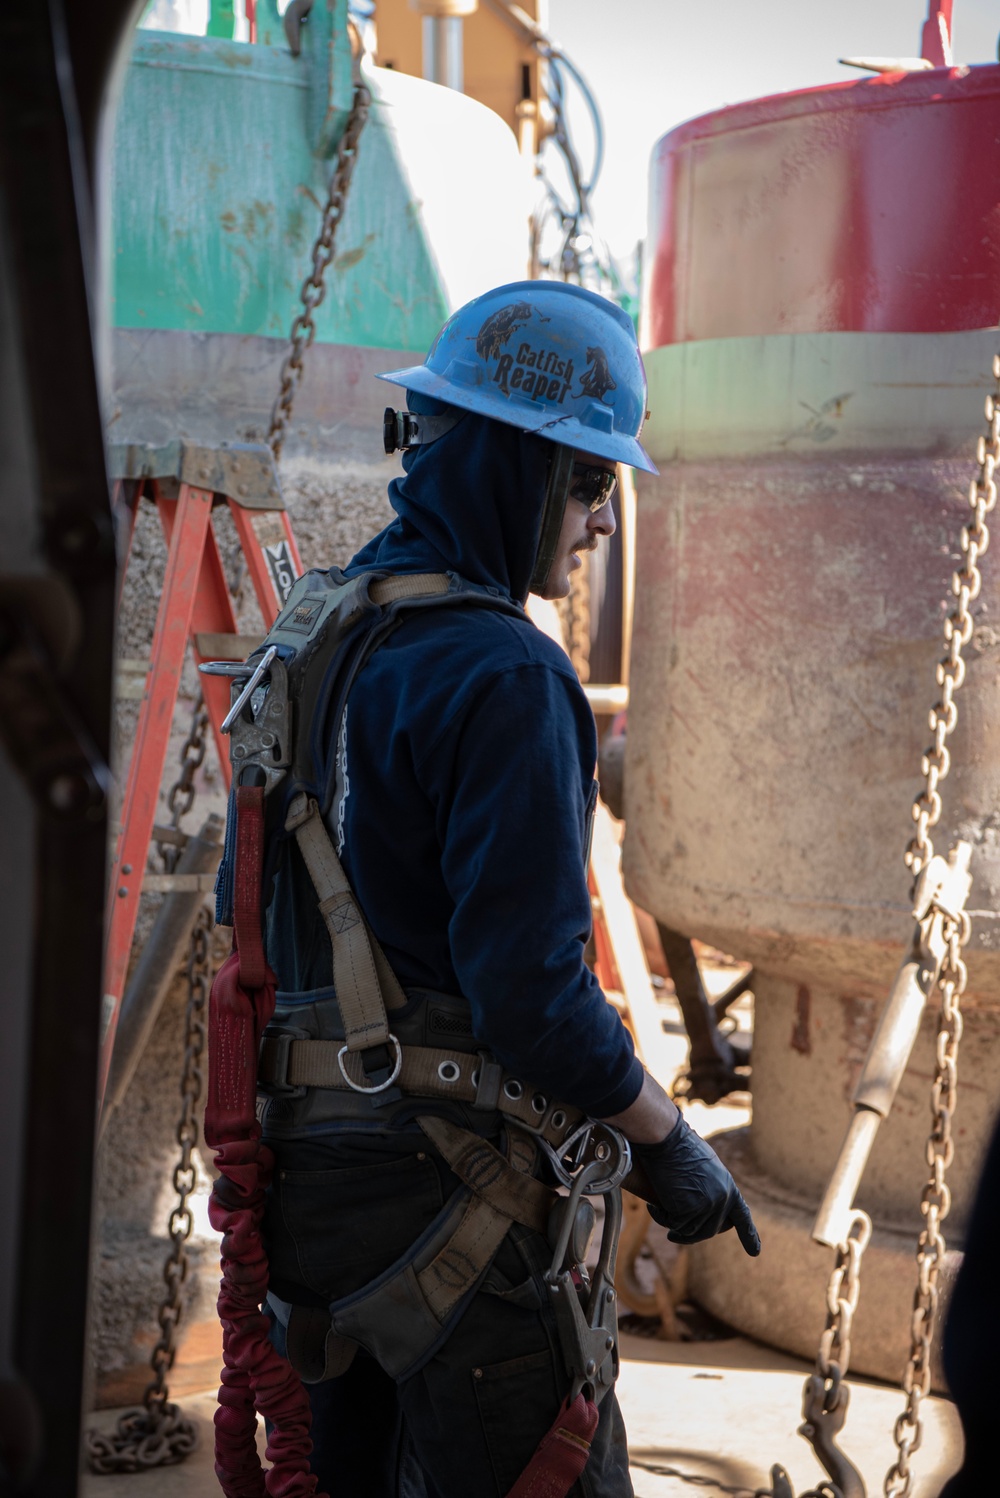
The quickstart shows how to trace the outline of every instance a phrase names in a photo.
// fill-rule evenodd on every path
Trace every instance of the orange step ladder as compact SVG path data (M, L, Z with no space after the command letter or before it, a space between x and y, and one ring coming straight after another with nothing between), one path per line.
M109 449L109 468L115 483L115 510L126 554L130 551L138 505L145 497L155 503L169 549L140 712L122 801L121 828L112 868L107 914L99 1105L103 1102L184 660L190 642L196 663L219 658L243 659L256 642L241 639L211 519L214 506L229 506L266 630L273 623L302 567L297 545L281 495L270 447L238 444L209 447L178 440L165 446L119 445ZM201 684L226 785L230 779L228 743L218 729L230 706L229 680L206 675Z

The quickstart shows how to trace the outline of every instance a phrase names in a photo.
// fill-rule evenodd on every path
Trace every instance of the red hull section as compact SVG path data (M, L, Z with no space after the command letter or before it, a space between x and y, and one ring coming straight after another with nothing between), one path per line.
M1000 65L882 76L748 102L691 121L663 137L655 148L651 176L650 243L655 248L648 283L645 348L712 338L835 331L944 332L992 326L1000 314Z

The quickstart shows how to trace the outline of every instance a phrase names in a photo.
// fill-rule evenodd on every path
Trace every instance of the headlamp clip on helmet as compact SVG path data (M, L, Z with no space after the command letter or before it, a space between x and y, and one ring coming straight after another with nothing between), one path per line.
M464 411L456 409L440 415L420 415L407 411L397 411L391 407L385 407L383 422L383 436L385 453L389 455L397 451L409 451L414 447L432 442L452 429L464 415Z

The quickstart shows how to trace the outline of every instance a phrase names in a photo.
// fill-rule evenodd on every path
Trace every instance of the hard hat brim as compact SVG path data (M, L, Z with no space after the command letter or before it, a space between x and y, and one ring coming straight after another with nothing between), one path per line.
M430 396L456 407L503 422L560 444L568 445L599 457L631 466L655 475L659 472L637 439L614 429L601 429L612 415L611 409L592 401L594 424L570 415L553 416L550 408L526 397L508 396L508 408L498 410L495 392L474 383L465 388L420 364L408 368L376 374L378 379Z

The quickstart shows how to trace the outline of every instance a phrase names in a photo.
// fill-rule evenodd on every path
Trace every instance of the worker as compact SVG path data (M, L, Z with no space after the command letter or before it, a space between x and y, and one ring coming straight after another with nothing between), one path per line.
M451 316L423 364L380 376L407 391L408 412L387 414L390 446L403 446L403 475L388 486L395 518L357 554L342 574L443 579L450 596L402 613L326 719L296 723L326 754L331 789L323 822L366 923L402 989L406 1005L388 1015L395 1033L477 1056L476 1086L503 1077L505 1097L531 1099L541 1118L604 1120L627 1139L651 1189L653 1215L678 1243L692 1243L734 1227L748 1254L760 1252L750 1214L730 1174L636 1057L630 1036L583 958L592 918L586 875L596 756L594 717L567 657L524 613L529 590L548 600L565 597L582 556L614 533L613 494L619 462L656 472L637 438L645 416L646 383L631 321L607 300L571 284L530 282L497 288ZM397 1037L345 1086L288 1086L282 1040L299 1049L345 1036L333 986L330 946L307 871L293 848L274 880L267 916L267 954L280 988L262 1079L261 1122L276 1163L264 1224L276 1344L292 1357L292 1326L325 1322L330 1305L352 1306L393 1267L413 1261L466 1178L415 1120L437 1115L503 1151L528 1138L540 1178L556 1155L504 1117L504 1095L449 1102L447 1061L436 1067L433 1096L400 1089ZM504 1218L498 1246L445 1319L441 1334L404 1368L327 1339L312 1390L314 1471L328 1494L459 1498L503 1498L517 1483L564 1402L572 1379L546 1279L554 1248L538 1228ZM601 1400L586 1465L570 1491L596 1498L632 1494L622 1419L612 1390Z

